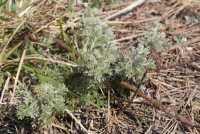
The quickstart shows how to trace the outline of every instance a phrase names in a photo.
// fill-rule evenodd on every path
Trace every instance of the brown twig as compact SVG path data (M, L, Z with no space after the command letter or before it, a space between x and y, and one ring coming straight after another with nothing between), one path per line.
M132 102L136 97L138 94L139 90L141 86L142 81L145 79L147 72L143 75L143 76L139 84L137 85L135 93L131 99ZM121 112L124 111L129 107L130 107L131 103L130 101L124 108L123 106L123 110L122 108L117 115L120 115Z
M173 50L178 48L181 47L185 47L194 43L199 42L200 42L200 37L197 37L188 41L183 42L175 44L176 45L173 45L167 49L163 51L162 52L162 53L166 53Z
M54 38L53 39L57 44L71 52L72 52L72 49L64 42L60 39ZM75 50L74 51L76 56L77 56L83 59L84 57L82 54ZM48 34L43 32L43 34L42 32L43 36L50 38L52 37Z
M0 7L4 5L4 3L5 5L8 0L3 1L5 2L0 3Z
M183 116L177 113L170 109L166 109L161 103L154 99L147 97L143 92L139 91L137 91L137 89L131 86L129 83L120 81L116 79L115 79L118 83L130 90L130 91L137 92L138 96L139 96L145 99L146 100L156 108L161 110L167 114L169 116L174 117L174 118L182 123L191 127L195 127L200 133L200 127L199 125L195 125L189 120Z
M14 18L21 19L23 18L21 18L17 15L12 13L5 9L3 9L3 12L8 15Z

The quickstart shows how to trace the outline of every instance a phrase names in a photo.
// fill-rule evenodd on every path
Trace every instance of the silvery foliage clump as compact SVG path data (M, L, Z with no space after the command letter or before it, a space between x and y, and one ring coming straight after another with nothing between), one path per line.
M136 80L137 81L141 79L146 71L147 67L148 68L152 69L156 67L155 66L154 62L149 55L150 52L158 52L164 49L164 46L168 46L171 44L169 40L168 39L164 40L164 39L166 36L164 32L158 32L157 30L163 27L162 26L160 23L155 23L155 27L146 27L146 28L148 31L143 38L141 38L140 42L137 48L132 47L132 49L126 52L119 60L119 64L116 68L116 73L117 73L128 78L132 78Z
M22 119L27 116L32 118L33 120L32 124L35 125L39 125L43 127L44 128L46 128L50 126L52 121L52 116L53 116L55 112L63 112L66 108L65 101L64 97L68 91L68 87L67 89L64 84L60 84L58 87L54 87L53 85L46 83L42 84L37 86L37 92L32 93L28 86L25 85L25 84L18 86L17 91L18 96L23 97L18 101L17 110L17 115L19 119Z
M82 27L82 36L86 38L76 46L77 50L82 53L85 57L83 62L82 67L84 73L90 76L94 76L97 81L101 81L105 80L104 74L113 75L113 73L129 78L133 78L136 80L140 80L148 67L152 69L155 68L154 62L149 56L149 52L158 52L164 49L164 46L170 45L169 39L165 39L166 36L164 32L159 32L157 31L163 27L160 23L155 23L155 27L145 27L148 31L144 37L140 41L138 47L134 47L130 50L125 53L122 57L119 57L119 51L116 46L116 45L110 42L114 35L111 30L105 22L96 17L98 10L94 8L95 9L89 9L84 17Z
M115 44L111 43L110 40L115 36L111 30L108 25L97 17L98 11L97 9L91 9L89 8L87 13L83 16L81 28L81 34L80 36L84 37L82 41L74 40L75 44L74 48L79 52L84 55L84 59L78 59L77 63L80 65L80 69L75 71L80 71L86 76L81 79L85 79L78 82L78 78L72 80L72 84L67 86L66 88L64 84L60 84L57 88L50 84L43 84L39 85L39 89L37 93L31 92L28 86L24 85L19 86L17 90L18 95L22 97L19 101L17 108L17 115L21 120L26 116L32 117L33 121L33 125L39 125L44 128L46 128L50 125L52 121L52 117L56 112L60 112L64 111L67 106L65 99L68 95L69 97L71 92L80 98L78 99L85 100L89 104L100 106L94 103L95 98L102 98L96 89L98 89L99 83L105 83L106 75L118 75L136 80L140 80L145 72L147 68L154 68L155 66L154 62L149 56L150 51L151 52L163 50L164 46L170 44L168 40L162 41L165 37L164 33L156 32L160 28L160 24L156 24L155 28L148 28L149 32L143 37L137 47L133 47L132 49L128 51L119 58L119 51ZM101 85L106 88L106 83ZM100 100L96 99L99 104ZM68 92L68 88L71 90Z
M157 22L154 24L155 26L156 27L152 27L146 26L146 28L148 31L145 35L140 41L140 43L146 47L147 47L151 50L149 51L154 51L158 52L164 49L165 46L170 46L171 44L169 39L164 39L166 38L166 34L163 32L158 32L158 30L162 28L162 24Z
M85 37L84 41L79 42L76 47L78 51L84 55L84 61L82 65L83 69L82 67L84 73L90 76L94 76L95 80L99 81L100 82L104 80L104 74L107 74L112 75L113 73L113 68L110 67L110 64L114 63L118 58L118 50L115 44L111 43L110 41L114 36L113 32L111 30L107 24L102 20L95 16L98 14L98 9L94 8L95 9L89 9L83 19L82 26L82 32L81 36Z
M125 53L119 60L119 64L116 68L116 73L121 74L119 75L124 76L128 78L134 78L136 80L140 80L143 76L143 75L146 71L147 68L154 68L155 66L153 60L149 59L148 55L149 51L147 47L146 49L143 45L139 45L138 48L134 48L134 47L130 50Z

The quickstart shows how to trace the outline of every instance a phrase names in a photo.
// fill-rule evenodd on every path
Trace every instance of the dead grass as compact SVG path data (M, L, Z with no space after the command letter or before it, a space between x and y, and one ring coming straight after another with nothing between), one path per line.
M102 7L99 17L111 23L115 23L119 26L112 26L115 33L115 37L112 41L116 43L122 54L128 50L133 46L137 46L140 38L148 31L143 30L144 25L153 26L154 22L159 22L163 24L163 31L171 41L173 45L159 53L152 55L156 63L156 69L152 70L148 70L147 76L150 80L142 84L144 91L138 91L125 82L121 84L133 92L137 92L138 96L132 101L119 98L111 93L111 97L114 97L119 103L111 104L110 109L104 108L100 109L92 108L81 108L77 113L92 114L98 117L92 124L82 123L87 128L92 128L93 133L110 133L115 134L119 133L123 134L140 133L160 133L164 134L177 133L200 133L200 117L199 113L200 109L200 88L199 86L200 74L200 1L190 0L149 0L134 8L108 19L112 15L127 7L131 2L121 4ZM33 4L33 7L29 9L30 15L26 18L12 14L5 10L3 14L10 18L9 22L0 19L0 27L8 26L7 30L16 28L16 21L22 20L26 20L26 24L16 30L16 34L12 37L5 36L4 39L0 39L0 43L11 41L16 45L21 40L27 38L34 42L40 42L38 36L44 36L49 37L48 33L55 33L59 32L59 25L56 20L62 15L69 19L68 14L64 14L64 10L68 5L58 2L50 5L45 1ZM13 89L15 76L10 75L9 77L5 77L4 84L1 90L0 108L1 106L0 121L0 133L38 133L36 128L33 129L30 125L31 120L28 117L20 122L15 116L15 106L5 105L9 103L12 92L8 88ZM75 133L76 127L69 119L55 117L51 128L44 130L44 133ZM75 12L84 12L85 8L83 4L78 5L74 5L72 9ZM63 45L61 40L54 38L54 41L59 45L69 50L65 44ZM73 16L74 23L63 25L67 28L70 24L76 26L76 20L79 16ZM125 110L119 115L116 113L121 109ZM181 40L179 34L186 34ZM122 109L124 105L128 105L127 109ZM187 20L185 16L189 16L191 20ZM78 114L75 116L78 118Z

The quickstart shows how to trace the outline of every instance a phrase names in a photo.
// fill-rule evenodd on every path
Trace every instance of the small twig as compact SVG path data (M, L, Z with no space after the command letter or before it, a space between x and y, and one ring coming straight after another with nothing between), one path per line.
M68 114L75 120L86 133L89 134L89 132L87 130L78 120L68 109L65 109L65 110L67 113Z
M140 33L142 34L138 34L125 37L111 41L112 42L114 43L122 41L129 39L137 38L145 35L147 33Z
M200 37L197 37L188 41L183 42L175 44L176 45L173 45L167 49L163 51L162 52L162 53L166 53L172 50L176 49L180 47L185 47L194 43L200 42Z
M116 13L111 15L111 16L106 17L105 20L110 20L108 19L114 18L121 15L126 13L130 11L134 8L144 3L146 0L136 0L138 1L134 2L125 8L121 10Z
M72 49L64 42L60 39L54 38L53 39L57 44L71 52L72 52ZM84 57L82 54L75 50L74 49L76 56L77 56L83 59ZM48 34L43 32L43 34L42 32L43 36L50 38L52 37Z
M24 60L24 58L26 54L27 48L27 44L25 44L24 48L20 61L16 76L16 78L14 84L13 93L11 98L11 102L9 103L13 104L14 94L15 96L15 90L17 86L17 82L19 78L20 73Z
M4 3L5 5L8 0L3 1L5 2L0 3L0 7L4 5Z
M108 87L108 92L107 105L107 122L111 122L110 121L110 117L111 115L110 108L110 87ZM108 127L107 128L109 134L111 131L111 127L110 123L108 123Z
M2 104L4 94L6 89L8 89L8 85L10 81L10 77L11 78L9 75L4 86L2 93L1 92L0 104Z
M21 19L23 19L17 15L12 13L5 9L3 9L3 12L8 15L14 18Z
M143 75L143 76L139 84L137 85L136 90L134 93L135 93L131 99L131 101L133 101L136 97L140 88L142 82L146 76L147 72ZM121 112L124 111L129 107L131 107L129 106L133 103L131 102L127 102L129 103L121 110L119 112L117 115L120 115Z
M52 122L52 126L66 131L70 131L64 127L61 126L53 123Z
M33 59L37 59L51 62L61 64L66 65L70 67L78 67L80 66L75 63L65 62L57 60L50 59L46 58L36 57L27 56L23 58L25 59L23 60ZM0 69L1 69L6 66L15 62L21 61L20 60L20 58L18 58L11 60L7 61L4 63L0 63L0 67L1 65Z
M117 126L120 132L120 134L124 134L123 131L122 131L120 126L119 125L119 121L115 112L116 111L113 111L114 115L114 117L116 121Z

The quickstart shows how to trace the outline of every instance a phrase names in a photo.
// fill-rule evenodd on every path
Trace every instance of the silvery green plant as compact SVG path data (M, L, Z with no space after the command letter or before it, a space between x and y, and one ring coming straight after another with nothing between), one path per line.
M143 45L139 45L138 48L134 48L134 47L130 50L125 53L119 60L119 64L116 67L116 73L120 74L122 77L133 78L137 81L141 79L142 78L144 73L145 73L147 68L154 68L155 66L154 62L148 57L149 51L149 49L144 47Z
M113 64L116 60L117 62L119 52L115 44L111 43L110 40L114 37L113 33L107 24L102 20L96 17L98 11L95 7L94 9L88 9L88 11L84 17L83 19L82 26L82 30L81 28L82 34L80 35L86 38L82 41L77 43L76 45L76 49L81 53L84 55L84 61L82 65L83 69L82 67L83 72L89 76L94 76L95 80L99 81L100 82L104 80L104 75L107 74L112 75L113 73L113 68L111 68L110 64Z
M51 125L52 120L52 116L57 112L63 112L66 108L64 95L65 97L68 91L68 87L67 89L64 84L60 84L58 87L54 87L53 85L47 83L36 86L31 92L31 88L24 84L19 86L17 90L17 94L23 98L18 101L17 111L17 115L19 119L23 119L26 116L31 117L33 120L32 124L34 125L38 125L44 128L46 128Z
M75 37L74 43L74 48L79 52L84 55L83 59L79 58L76 62L79 64L79 68L74 68L73 71L74 73L78 72L84 74L80 77L74 78L69 77L66 81L67 87L63 84L61 84L57 87L50 84L41 84L38 92L36 93L31 92L29 87L25 85L19 86L17 90L19 96L22 96L18 104L17 110L17 116L21 119L27 116L31 117L33 120L33 125L39 125L45 128L51 124L52 120L52 116L57 112L62 112L66 108L72 106L76 106L75 102L79 105L87 105L102 106L104 101L105 96L103 95L103 91L106 91L108 81L106 81L107 76L118 75L122 77L134 79L137 81L140 80L146 71L147 68L155 68L154 62L149 55L152 51L153 52L161 51L165 46L170 44L169 40L165 39L166 35L162 32L158 32L162 25L158 23L155 24L155 27L147 27L148 32L141 40L137 47L134 47L128 51L120 57L119 55L119 51L115 44L111 43L110 40L115 36L107 24L102 20L97 17L98 10L89 8L86 14L82 17L81 22L81 36L84 38L80 41ZM59 74L64 76L58 78L64 78L70 71L59 70L59 66L57 72L61 72L63 72ZM66 82L65 81L58 81L61 83ZM99 93L98 89L103 89ZM72 99L77 99L82 101L74 100ZM54 69L49 66L49 69Z
M166 38L166 34L163 32L158 32L159 29L162 29L162 24L157 22L154 25L156 26L152 27L146 26L146 28L148 31L142 39L141 37L140 43L149 49L151 49L148 51L154 52L152 51L156 52L154 51L158 52L164 49L165 46L170 46L171 44L169 39L164 39Z
M155 23L155 27L152 27L146 26L147 32L144 37L140 39L140 42L137 48L133 48L125 53L119 60L120 61L116 68L116 73L117 73L128 78L132 78L136 80L137 81L141 79L146 71L147 67L148 68L152 69L156 67L155 66L154 62L149 55L151 53L158 52L164 49L164 46L168 46L171 44L169 40L170 39L165 39L166 36L164 32L158 32L158 30L162 28L162 24L158 23Z
M131 78L135 78L136 80L140 80L148 67L152 69L155 68L154 62L149 55L150 52L158 52L164 49L164 46L170 45L169 39L165 39L166 36L164 32L159 32L157 31L163 27L160 23L155 23L155 27L151 27L145 26L148 31L144 37L141 40L137 48L133 48L125 53L122 57L119 57L119 52L115 44L110 43L110 41L113 37L113 33L105 22L97 18L96 15L98 13L96 9L90 9L83 20L83 25L82 34L85 38L77 47L78 51L82 53L85 56L83 65L84 73L90 76L94 76L95 80L101 81L105 80L104 74L113 75L113 73L121 75L123 77Z

